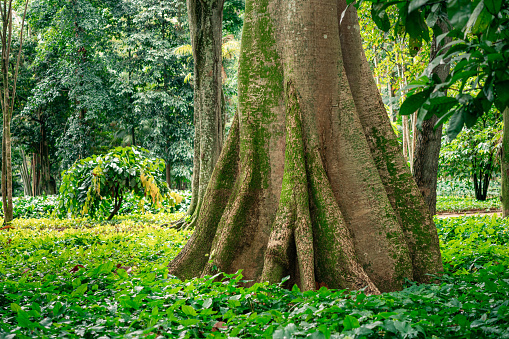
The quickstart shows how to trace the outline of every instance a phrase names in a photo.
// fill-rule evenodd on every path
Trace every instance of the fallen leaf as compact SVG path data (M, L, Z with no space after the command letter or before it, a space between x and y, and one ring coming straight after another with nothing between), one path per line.
M86 268L82 265L79 265L79 264L75 266L69 271L72 273L79 271L79 268Z
M222 329L226 329L228 327L225 324L225 322L220 321L218 322L213 326L212 331L213 332L218 331Z

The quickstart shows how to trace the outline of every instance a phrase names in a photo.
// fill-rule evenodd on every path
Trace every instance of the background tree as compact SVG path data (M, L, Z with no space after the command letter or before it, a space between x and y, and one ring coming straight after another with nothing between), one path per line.
M440 28L438 17L446 15L452 27L448 33L437 35L437 42L447 37L453 40L443 48L450 47L447 52L440 55L430 64L425 74L419 79L409 84L412 93L403 104L401 109L411 113L418 109L418 122L431 118L434 114L438 117L437 126L449 119L448 136L452 139L462 130L463 126L472 127L480 116L490 111L493 105L501 112L505 112L509 104L508 88L509 84L509 72L506 67L509 61L508 46L509 5L506 1L494 0L471 1L467 0L448 0L438 3L426 1L411 1L403 0L385 3L372 2L372 16L387 21L386 8L396 6L399 12L398 26L404 27L417 46L425 40L429 25L434 31ZM454 66L444 81L437 75L432 76L431 72L435 66L449 59ZM501 179L503 183L502 196L503 211L509 211L509 192L507 186L509 172L502 170ZM504 161L509 158L503 154L508 147L502 146L502 169L509 167ZM509 140L502 139L502 145L509 144ZM383 29L383 25L376 22L378 26ZM454 90L446 94L447 89Z
M205 1L187 0L189 23L194 62L194 124L195 128L193 178L192 186L193 194L188 213L193 219L190 224L194 223L197 217L196 212L200 210L208 183L217 160L221 151L224 135L224 122L222 96L222 69L221 56L223 5L225 0L209 0Z
M11 147L11 122L16 96L16 87L21 56L23 41L24 26L26 11L28 4L28 0L26 0L19 30L19 48L14 66L10 63L12 42L13 40L15 15L12 0L3 0L0 4L0 9L2 20L1 43L2 41L2 76L1 99L3 119L2 144L2 180L1 184L4 215L4 223L10 223L13 217L12 192L12 170Z
M399 289L405 277L429 282L428 273L436 273L442 269L435 226L404 160L362 49L357 14L353 8L348 9L338 25L347 3L323 1L312 3L301 1L286 3L266 1L247 1L239 65L239 110L212 177L199 213L195 231L184 249L169 266L171 273L183 278L212 273L217 270L229 273L242 268L247 279L277 281L289 273L302 289L314 289L316 280L334 288L366 288L369 293Z
M463 130L455 139L448 143L444 144L440 157L439 175L443 177L452 177L461 180L472 181L476 199L482 201L486 200L490 182L494 174L500 171L500 163L498 157L498 153L503 126L498 122L500 117L484 115L472 128Z
M442 135L442 125L436 125L438 117L434 114L430 119L423 121L420 126L419 130L414 137L416 139L414 153L412 168L412 173L432 215L436 214L438 169ZM443 34L449 31L448 19L442 15L436 17L438 29L433 34L431 45L430 62L434 61L439 53L446 53L441 47L451 42L450 38L441 39L441 46L437 41L437 34ZM437 75L440 79L445 80L450 70L450 65L447 61L442 64L436 65L431 73ZM417 112L413 112L414 121L417 121Z

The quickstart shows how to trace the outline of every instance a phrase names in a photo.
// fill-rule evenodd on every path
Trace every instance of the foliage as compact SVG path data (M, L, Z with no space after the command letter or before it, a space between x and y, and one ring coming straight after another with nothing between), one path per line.
M396 118L396 111L398 110L405 95L404 89L409 80L417 78L426 68L430 57L429 44L424 44L422 48L418 51L414 50L410 40L407 36L399 34L395 31L385 32L379 29L376 24L371 15L371 11L367 3L363 3L358 9L359 21L361 28L360 32L363 40L363 46L367 59L372 67L374 77L385 104L394 121ZM387 17L393 25L398 21L398 11L394 6L386 10Z
M507 267L507 224L496 218L457 218L449 220L436 220L442 240L442 250L452 247L456 252L443 252L447 264L457 261L460 265L446 266L448 274L433 285L410 285L401 292L367 296L362 293L322 288L318 291L302 292L295 288L288 290L278 285L256 284L250 288L243 287L241 274L200 278L183 282L167 275L166 265L177 253L189 237L189 232L178 232L151 224L126 219L119 222L90 225L61 225L54 221L46 226L31 227L29 222L10 230L0 232L0 290L6 291L0 295L0 337L92 337L127 338L148 337L189 338L200 337L217 338L238 337L283 338L375 338L379 337L410 338L434 337L445 338L507 338L509 307L509 271ZM492 252L488 246L477 249L482 241L488 241L498 249ZM459 251L461 241L468 241L465 251ZM476 260L472 253L479 253L484 257ZM165 219L169 221L179 219L180 215ZM495 260L503 264L494 266Z
M181 203L182 197L174 192L169 192L167 184L162 180L162 173L164 169L164 163L161 159L155 158L145 149L130 147L118 147L103 156L95 156L81 160L73 165L70 169L63 173L59 199L59 214L66 215L69 211L72 216L83 215L88 215L93 218L103 218L108 216L108 220L117 214L126 196L129 192L138 198L141 207L145 198L151 199L152 204L160 209L163 195L168 195L174 200L173 204Z
M182 197L182 199L179 204L170 196L163 196L163 198L160 202L160 207L156 206L149 201L143 199L141 204L139 198L132 194L128 194L119 210L118 215L127 215L141 213L145 213L154 214L163 213L186 212L190 204L191 198L191 191L172 191Z
M121 207L118 212L118 215L151 214L186 212L189 206L191 198L191 191L176 191L184 199L177 205L173 197L163 196L161 203L161 207L157 207L144 199L140 205L140 199L132 194L127 194ZM43 196L34 197L17 197L13 198L14 209L13 214L14 219L20 218L23 219L29 219L52 218L56 216L56 211L58 208L58 196ZM1 200L0 207L1 209Z
M14 208L13 213L13 219L21 218L25 219L30 218L41 218L50 216L56 208L58 204L56 196L41 196L37 197L22 197L14 198L13 201Z
M482 126L478 123L475 128L465 130L459 134L457 138L446 144L446 137L443 137L439 160L439 177L452 177L461 180L473 180L475 195L478 200L486 200L488 189L490 181L494 173L498 173L500 169L497 153L500 146L499 142L502 132L502 123L495 126Z
M455 179L447 178L440 178L437 182L437 195L440 199L440 196L446 197L450 196L459 197L463 197L472 196L473 190L474 189L471 181L463 181ZM499 197L500 195L501 185L499 180L493 180L490 185L488 191L488 197Z
M477 271L487 265L501 264L505 267L509 267L509 220L498 217L496 214L491 216L477 216L445 218L436 220L437 227L441 243L441 251L446 271L456 274L467 274L474 271Z
M486 211L499 210L501 204L499 196L488 198L483 201L478 200L470 196L437 196L437 204L436 206L437 212L455 212L478 211Z
M401 106L400 114L410 114L418 110L418 118L421 122L435 114L439 117L438 125L450 118L447 134L452 139L462 130L463 126L472 127L480 116L490 111L493 105L501 112L509 105L509 74L507 67L509 60L509 2L500 0L447 0L439 2L424 0L420 1L400 0L385 2L372 0L372 17L379 28L387 32L391 27L386 10L389 6L395 6L398 10L398 23L393 26L395 31L403 31L409 34L414 46L419 49L423 41L429 41L429 26L433 31L439 43L447 36L451 38L452 42L443 47L444 52L431 63L423 76L409 84L407 88L413 91ZM431 76L431 72L435 66L446 61L452 65L450 73L443 83L437 75ZM443 33L437 23L440 20L450 23L451 29L448 33ZM455 90L446 93L447 88ZM446 96L454 92L455 96Z

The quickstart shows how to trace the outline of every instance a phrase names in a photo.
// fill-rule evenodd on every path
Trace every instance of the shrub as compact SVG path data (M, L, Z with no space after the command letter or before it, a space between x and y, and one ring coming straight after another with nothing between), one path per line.
M162 176L165 165L163 160L154 157L145 149L134 147L118 147L101 156L95 155L77 162L68 170L62 173L62 183L60 187L59 206L59 212L62 217L69 213L73 216L84 215L100 219L106 218L110 220L118 213L126 197L130 193L138 199L142 209L145 199L149 199L154 206L160 208L165 195L171 201L171 205L179 204L183 198L177 193L170 192L167 185Z

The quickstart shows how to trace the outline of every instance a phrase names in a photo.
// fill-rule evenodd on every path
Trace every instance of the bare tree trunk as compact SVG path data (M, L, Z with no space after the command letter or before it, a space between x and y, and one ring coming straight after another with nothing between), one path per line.
M21 177L23 185L24 191L24 196L32 196L32 183L31 185L32 180L30 170L25 152L21 150L22 157L21 172Z
M40 154L38 153L33 153L32 156L31 166L32 178L32 192L33 196L39 196L41 193L41 173L40 168L41 170Z
M165 160L165 172L166 182L169 188L171 189L171 165L169 161L167 160Z
M403 154L405 158L406 161L409 161L409 134L409 129L408 116L402 116L402 134L403 146L402 144L403 150Z
M213 170L221 151L224 137L224 128L222 100L222 54L221 50L222 40L222 15L224 0L187 0L188 12L194 61L194 123L195 127L193 175L192 186L192 200L187 214L192 217L189 225L193 225L197 217L197 213L200 209Z
M415 150L413 164L413 174L415 179L432 215L436 215L437 188L438 168L439 155L441 146L442 129L442 125L438 126L435 130L435 126L438 119L434 114L431 119L427 120L422 123L422 128L418 135ZM432 72L437 74L443 82L449 73L450 64L446 64L438 65ZM437 45L435 36L434 35L431 47L430 62L435 59L441 47ZM449 29L447 23L441 20L438 23L445 34ZM449 42L451 38L446 38L444 44Z
M303 289L314 289L317 281L333 288L366 288L368 294L400 289L405 278L425 282L442 269L436 228L403 157L362 48L356 11L349 9L340 27L340 15L346 7L345 1L332 2L324 0L315 1L247 0L239 70L239 111L235 116L229 136L215 168L198 216L195 232L182 251L169 265L170 272L182 278L204 275L220 271L231 273L241 269L248 280L277 282L287 274Z

